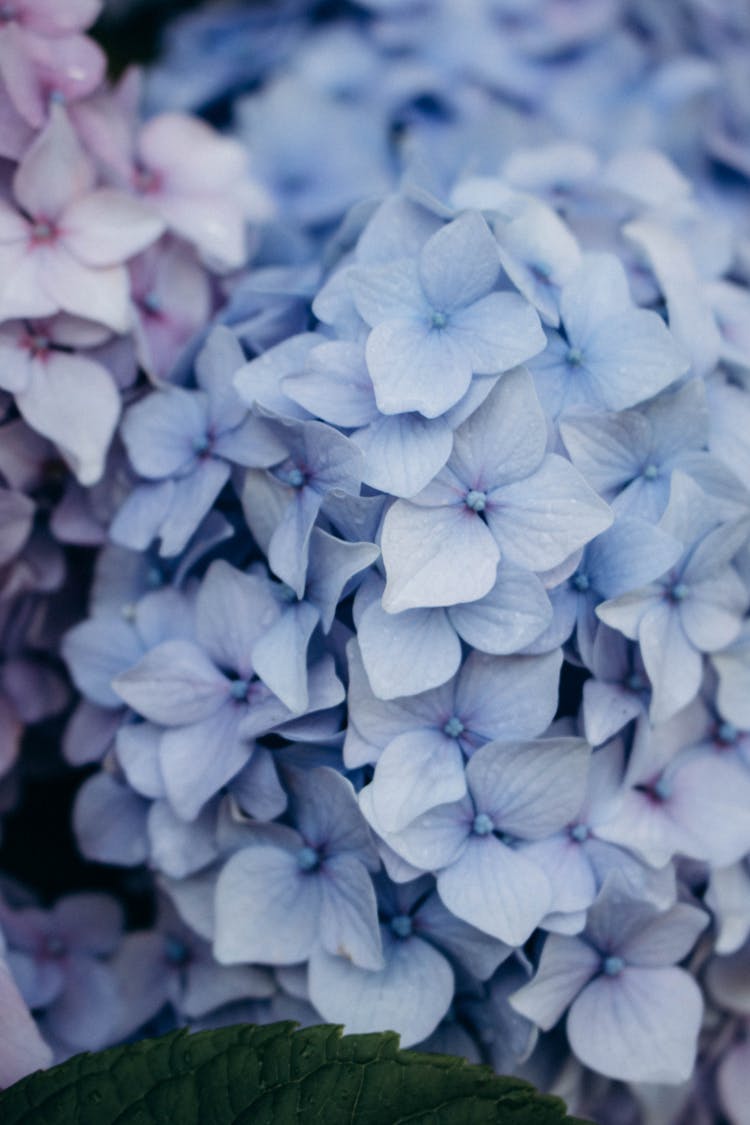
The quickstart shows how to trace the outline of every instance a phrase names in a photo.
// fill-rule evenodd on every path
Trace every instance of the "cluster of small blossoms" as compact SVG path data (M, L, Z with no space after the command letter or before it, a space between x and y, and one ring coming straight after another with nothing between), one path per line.
M79 618L85 601L86 550L106 543L108 525L127 487L128 465L116 435L124 405L148 379L157 385L168 376L188 340L207 323L220 301L222 277L243 267L247 256L246 224L269 216L271 201L249 176L247 150L197 118L171 111L141 121L139 77L130 72L114 87L107 82L105 53L86 32L100 14L100 0L13 0L0 6L0 625L0 816L23 807L25 756L38 757L34 770L60 772L35 753L33 729L22 755L24 733L44 721L64 716L73 698L59 652L61 635ZM62 899L50 913L34 905L17 887L7 901L24 905L0 920L6 959L0 963L2 1026L0 1084L6 1085L26 1069L59 1056L112 1041L103 1025L115 988L90 960L114 951L122 925L117 902L79 894ZM41 1012L42 1041L26 1008Z
M96 528L97 555L86 618L67 629L60 647L78 697L64 733L63 754L71 767L87 766L72 813L78 847L88 860L150 871L159 901L154 925L125 933L115 900L78 893L41 910L9 882L2 909L7 988L35 1012L39 1030L19 1015L17 1040L39 1034L57 1057L169 1028L279 1019L341 1023L350 1031L398 1030L403 1046L461 1054L564 1095L571 1109L612 1125L745 1121L750 911L750 352L747 232L732 217L748 183L728 189L702 169L712 132L681 133L669 156L654 144L660 104L644 74L671 91L674 122L696 95L695 68L675 66L692 48L692 8L714 29L705 41L723 61L731 4L683 3L671 24L637 3L496 0L462 4L388 2L311 29L293 4L285 39L269 12L211 14L226 38L213 63L197 69L201 40L182 39L182 105L231 101L258 170L255 218L269 196L250 271L223 283L229 301L201 332L212 305L169 274L163 288L181 314L202 311L178 336L147 337L145 314L129 338L128 397L87 480L92 458L34 422L16 389L19 474L28 471L30 441L52 442L78 478L49 521ZM206 129L169 113L143 127L131 194L78 120L86 99L63 111L56 103L30 152L107 166L104 188L89 185L51 217L113 195L138 229L170 223L170 241L140 257L145 294L165 262L183 261L228 205L189 212L193 141L169 141L169 129ZM250 72L236 58L242 22L268 34ZM177 201L148 161L180 150ZM197 180L240 159L234 143L204 134L228 156L201 165ZM206 240L196 248L210 266L238 267ZM60 353L71 366L85 345L74 332ZM170 91L168 64L155 74L150 93ZM80 259L79 268L98 275L121 265ZM113 247L102 220L88 247ZM129 92L105 95L119 120ZM642 104L623 93L639 75ZM576 117L581 88L595 107ZM620 121L623 148L604 137ZM119 443L101 476L115 424ZM244 79L260 89L233 100ZM166 120L152 148L142 138Z

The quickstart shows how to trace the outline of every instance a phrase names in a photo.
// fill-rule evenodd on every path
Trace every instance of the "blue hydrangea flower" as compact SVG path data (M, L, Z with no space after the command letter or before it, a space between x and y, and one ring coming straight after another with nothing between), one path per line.
M510 953L508 947L452 916L442 905L434 892L432 880L421 878L400 887L379 881L379 914L384 967L378 971L368 971L353 964L346 958L332 955L321 947L314 951L309 964L309 996L324 1019L343 1023L350 1034L366 1030L396 1029L405 1047L419 1042L432 1033L449 1008L453 996L455 976L451 961L483 980L489 978Z
M544 337L535 311L516 294L494 292L500 266L497 244L481 215L468 211L429 237L416 261L404 258L386 265L363 267L350 271L349 280L358 311L372 329L367 339L366 356L379 409L386 415L417 411L429 418L436 418L458 402L469 388L472 376L496 374L509 369L543 349Z
M254 646L280 614L278 603L260 578L239 572L220 559L210 567L196 599L196 641L167 640L150 649L136 665L117 676L113 683L116 693L141 716L167 729L162 736L158 754L167 794L176 811L186 819L195 819L203 805L243 768L253 753L253 739L293 721L294 715L256 674L252 661ZM307 711L333 708L343 699L343 688L334 671L332 658L326 654L310 671Z
M669 504L659 526L683 544L684 552L661 580L600 604L595 612L601 620L639 642L643 659L652 686L651 717L655 722L669 718L696 697L703 672L702 653L722 649L736 637L750 600L750 594L731 563L750 533L750 522L740 507L736 518L722 521L715 502L686 475L674 471Z
M560 650L537 657L495 657L476 652L469 654L457 675L438 689L389 702L379 700L372 694L354 642L348 646L350 722L344 744L344 761L350 768L376 761L373 779L364 791L379 823L389 832L398 831L427 810L465 795L464 759L490 740L536 737L546 729L555 712L561 657Z
M321 766L306 773L289 773L292 814L296 829L277 824L247 827L247 846L237 849L221 870L216 886L215 954L222 964L258 961L267 964L292 964L307 960L319 942L326 951L372 971L382 967L375 894L369 872L378 868L379 862L367 824L360 813L352 785L334 770ZM247 909L248 900L254 904L252 910Z
M233 375L246 361L235 336L227 329L217 326L196 361L197 391L173 386L152 392L129 410L122 426L122 435L133 467L148 483L139 484L116 515L110 532L117 543L144 551L157 536L161 541L160 554L172 557L182 551L230 477L232 465L270 465L283 458L285 451L260 419L251 416L233 388Z
M533 742L490 742L475 752L465 769L468 795L459 801L430 809L399 831L388 831L380 822L371 791L365 788L360 798L367 817L391 848L417 869L437 872L437 890L445 906L456 916L513 947L524 943L552 906L552 889L544 869L527 856L520 842L544 838L557 832L575 816L583 801L591 748L581 739L552 739Z
M409 501L397 500L388 511L382 528L381 545L387 580L382 606L389 612L428 606L448 606L477 600L487 594L494 585L500 558L532 571L550 570L612 523L611 512L563 457L546 453L547 427L528 373L521 368L504 376L479 408L455 431L453 452L446 466L429 486Z
M615 880L605 888L590 914L582 937L548 936L535 977L510 999L513 1007L543 1029L550 1029L570 1006L565 1027L573 1053L585 1064L606 1075L626 1081L678 1083L687 1079L692 1069L703 1011L701 992L689 973L673 966L685 957L708 922L706 913L681 902L664 913L621 892Z

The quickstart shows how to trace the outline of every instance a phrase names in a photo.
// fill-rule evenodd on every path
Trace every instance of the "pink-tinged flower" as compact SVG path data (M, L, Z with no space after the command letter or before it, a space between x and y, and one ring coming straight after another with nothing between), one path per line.
M161 379L168 376L185 344L208 321L212 306L211 289L208 278L191 249L186 243L167 237L130 262L131 289L134 312L134 331L139 363L152 378Z
M91 93L101 82L105 74L106 60L102 51L94 41L80 33L94 21L101 7L98 0L11 0L0 5L0 73L15 108L25 121L36 129L44 124L50 102L59 99L74 101Z
M0 78L0 156L15 161L19 161L30 145L35 135L33 128L25 121L14 106L4 82Z
M120 413L120 396L112 375L102 364L71 349L97 347L109 336L108 330L100 325L61 315L50 320L29 322L12 321L0 327L0 387L14 394L17 407L29 426L53 442L83 485L92 485L101 478L106 456Z
M0 1088L6 1088L35 1070L49 1066L53 1060L52 1051L43 1039L17 986L4 959L0 959Z
M163 221L137 201L110 189L95 189L95 173L80 144L63 108L53 105L50 121L28 150L12 178L17 208L0 200L0 320L27 317L46 317L62 311L104 324L115 332L127 332L130 319L128 274L123 263L157 239L163 228Z
M163 219L171 231L191 243L211 268L222 271L240 268L246 257L245 221L261 221L271 216L272 204L262 188L248 177L246 149L237 142L223 137L202 121L178 113L164 113L148 121L140 131L132 180L134 189Z

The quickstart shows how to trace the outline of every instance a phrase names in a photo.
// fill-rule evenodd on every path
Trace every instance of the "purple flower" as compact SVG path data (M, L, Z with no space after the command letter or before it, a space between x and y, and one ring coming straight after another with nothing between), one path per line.
M513 1007L546 1031L553 1026L570 1005L566 1026L570 1046L582 1063L603 1074L626 1081L678 1083L687 1079L692 1070L703 1010L701 992L689 973L672 966L685 957L708 922L707 914L682 902L663 913L620 892L615 881L606 887L589 914L587 926L581 937L548 936L535 977L510 999Z

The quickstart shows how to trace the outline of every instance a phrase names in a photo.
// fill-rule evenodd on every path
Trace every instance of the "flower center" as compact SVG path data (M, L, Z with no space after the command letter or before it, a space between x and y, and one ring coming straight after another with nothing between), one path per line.
M667 591L669 600L675 603L679 603L687 597L689 593L689 588L684 582L677 582Z
M569 830L570 837L577 842L581 843L587 840L590 834L589 828L583 824L574 824Z
M41 358L47 355L51 348L51 340L39 332L30 331L26 336L22 338L21 346L30 352L33 358Z
M716 732L716 737L719 742L725 745L732 745L738 740L739 732L737 728L734 724L727 722L722 722L719 726Z
M207 435L203 435L196 439L193 444L193 449L196 456L203 456L209 452L211 445L211 440Z
M447 324L448 319L445 313L438 311L432 311L431 324L434 329L440 330L444 328Z
M31 226L31 241L32 245L46 245L51 244L55 240L57 233L56 229L53 223L45 219L39 219Z
M458 738L463 732L465 728L463 723L458 717L454 715L443 725L443 731L449 738Z
M632 673L625 681L625 686L630 690L634 692L639 692L644 690L647 688L647 684L641 676L636 673Z
M652 463L648 463L643 469L642 476L647 480L655 480L659 475L659 467Z
M465 503L468 508L478 513L485 510L487 497L485 492L478 490L472 489L467 492L465 499Z
M575 367L579 367L582 365L584 357L582 351L576 347L570 347L566 355L566 361L569 366Z
M242 701L246 699L249 686L249 682L244 679L237 679L231 683L230 689L230 693L233 698L238 701Z
M184 966L190 959L190 950L186 943L179 938L169 935L165 941L165 955L166 959L171 965L178 966Z
M480 836L485 836L490 834L494 831L494 826L492 820L488 814L484 813L480 813L475 816L472 827L473 833Z
M571 584L576 591L581 592L587 592L590 588L590 581L588 576L583 573L575 573L571 579Z
M402 914L393 917L390 922L390 928L394 935L401 939L405 939L412 935L413 929L412 919L407 915Z
M148 314L152 316L157 316L163 311L163 304L159 296L154 292L149 292L141 299L140 303L143 310Z
M666 777L662 776L651 787L652 794L660 801L666 801L672 796L672 788L671 784Z
M136 191L146 194L151 193L155 193L161 185L161 178L159 172L140 166L133 172L133 181Z
M605 975L612 977L619 975L625 967L625 963L622 957L616 955L612 955L605 958L602 964L602 969Z
M296 489L301 488L305 482L305 475L300 468L294 467L287 473L287 483L292 487Z
M314 870L319 866L320 858L317 851L313 848L309 846L305 846L297 852L297 860L299 868L305 872L310 872Z

